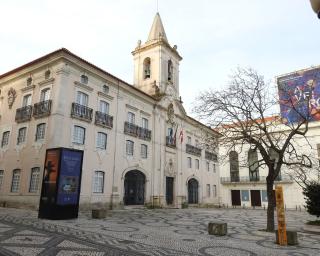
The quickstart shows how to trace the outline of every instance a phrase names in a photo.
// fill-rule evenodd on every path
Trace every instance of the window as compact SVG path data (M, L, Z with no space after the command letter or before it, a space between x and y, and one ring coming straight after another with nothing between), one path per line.
M4 132L2 136L1 147L4 147L8 145L9 143L9 141L10 131L5 131L7 132Z
M191 144L191 137L189 136L187 136L187 144Z
M81 83L86 84L88 84L88 77L87 76L83 74L84 75L81 75L80 79Z
M108 94L109 92L109 85L108 87L105 83L102 88L103 92L103 93Z
M43 140L45 137L45 130L46 124L44 123L40 123L42 124L38 124L36 130L36 136L35 140L37 141L39 140Z
M82 92L78 91L77 92L76 99L76 103L80 105L87 106L88 106L88 95Z
M198 171L199 167L199 160L197 159L195 159L195 167Z
M31 94L27 94L29 95L25 95L23 98L22 108L23 107L30 106L31 104Z
M172 61L170 59L168 62L168 81L172 81L173 69Z
M195 142L195 146L198 147L199 145L199 140L196 139Z
M3 185L4 174L4 170L0 170L0 190L1 192L2 183Z
M19 191L20 181L20 171L19 169L15 169L14 171L13 169L12 181L11 188L11 192L16 193Z
M249 175L250 181L259 181L259 170L258 155L256 150L252 149L251 148L248 152L248 157Z
M32 193L36 193L38 191L40 182L40 169L39 167L35 167L31 169L31 174L30 181L29 192Z
M213 172L216 173L216 165L217 164L213 163Z
M97 135L97 139L96 146L97 148L105 150L107 145L107 134L100 132L98 132Z
M128 117L127 121L132 124L136 123L135 122L135 114L131 112L128 112L127 119Z
M93 183L93 193L103 193L104 191L104 172L102 171L96 171L94 172Z
M239 177L239 166L238 153L236 151L232 151L229 153L230 171L230 177L232 182L238 182L240 178Z
M99 104L99 111L105 114L109 114L109 103L106 102L101 100Z
M151 62L150 58L146 58L143 63L144 69L143 68L144 72L144 79L147 79L151 77Z
M208 173L210 170L210 166L209 162L206 162L206 166Z
M46 101L48 101L50 98L50 88L46 88L46 89L41 90L40 100L41 102Z
M147 158L147 150L148 152L147 148L148 149L147 145L143 144L141 146L141 157L143 158Z
M192 168L192 161L191 157L187 157L187 164L188 168Z
M213 185L213 197L216 197L217 195L217 189L216 185Z
M127 155L131 155L132 156L134 152L134 142L130 140L127 140L126 143L126 153Z
M27 86L31 86L32 84L32 78L30 76L27 80Z
M142 118L142 128L147 129L148 129L148 119L144 118Z
M210 184L208 184L206 185L207 189L207 197L210 197L211 195L211 193Z
M18 145L25 142L26 138L26 132L27 128L25 127L23 127L19 129L18 132L17 143Z
M73 143L80 144L84 144L85 140L85 128L78 126L74 126L73 139Z
M45 79L49 79L51 74L51 72L52 71L48 70L46 71L45 72Z

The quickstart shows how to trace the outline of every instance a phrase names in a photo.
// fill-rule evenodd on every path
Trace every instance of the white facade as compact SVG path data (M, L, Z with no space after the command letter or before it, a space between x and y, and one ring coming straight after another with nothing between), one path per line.
M266 177L268 173L267 168L259 167L257 176L250 175L249 169L248 158L249 146L245 147L241 150L236 148L235 151L238 152L239 166L239 175L231 175L230 159L226 152L226 148L220 145L220 155L224 155L223 161L220 162L220 169L221 183L220 192L222 204L229 207L233 206L250 207L254 206L261 207L267 207L268 203L266 191ZM320 155L319 147L320 143L320 122L311 122L309 125L309 130L306 136L307 141L299 136L294 139L294 142L298 151L313 156L313 160L315 164L311 170L307 172L307 176L311 180L319 181L320 176L319 167L317 163L317 159ZM303 209L305 204L302 188L293 178L295 174L283 165L280 176L275 181L275 185L282 185L284 196L284 203L286 208L295 209ZM285 126L280 125L278 129L285 129ZM261 155L257 154L258 159L261 159Z
M200 145L203 131L216 136L214 132L187 115L179 98L179 63L181 59L175 47L171 47L167 41L160 17L157 13L147 43L139 45L133 52L135 66L134 85L128 84L77 56L65 49L58 50L0 76L0 202L5 202L9 205L38 207L44 166L46 149L62 147L84 150L84 154L80 200L80 207L89 207L97 203L105 205L140 204L150 203L163 206L170 205L180 207L183 202L202 204L219 204L219 167L217 161L218 148L208 154ZM146 76L144 59L150 60L148 68L150 73Z

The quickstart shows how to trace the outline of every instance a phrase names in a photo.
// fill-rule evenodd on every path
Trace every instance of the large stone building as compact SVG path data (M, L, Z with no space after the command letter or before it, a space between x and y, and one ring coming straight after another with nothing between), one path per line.
M159 14L156 14L147 40L143 45L140 40L133 52L134 64L134 81L133 85L127 83L63 48L21 66L0 76L0 202L5 202L10 205L38 206L45 159L46 149L61 147L84 150L84 154L80 200L80 207L88 207L97 203L114 206L143 204L148 203L165 206L170 205L180 207L183 202L194 204L218 204L219 170L217 159L217 149L205 149L201 140L203 133L208 133L215 137L216 133L187 115L183 107L179 92L179 63L182 59L176 47L169 44Z

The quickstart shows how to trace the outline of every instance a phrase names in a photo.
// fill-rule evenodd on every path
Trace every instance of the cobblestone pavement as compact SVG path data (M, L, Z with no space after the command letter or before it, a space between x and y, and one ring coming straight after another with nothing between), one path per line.
M0 255L46 255L73 256L92 255L96 256L105 255L210 255L275 255L279 256L284 255L320 255L320 235L305 233L302 228L307 219L314 219L304 212L287 211L287 227L298 230L299 246L281 247L275 244L275 234L258 231L266 228L266 211L261 210L227 209L165 209L157 210L131 209L112 211L112 215L103 220L95 220L91 218L89 213L81 213L78 219L61 221L41 220L37 219L37 212L28 210L0 208ZM207 234L207 225L210 220L224 221L228 223L228 235L223 237L211 236Z

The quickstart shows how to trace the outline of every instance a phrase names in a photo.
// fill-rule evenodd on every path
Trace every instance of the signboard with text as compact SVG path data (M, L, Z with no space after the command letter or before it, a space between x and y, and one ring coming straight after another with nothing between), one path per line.
M39 208L39 218L52 219L64 219L77 218L78 214L79 203L81 183L82 166L83 158L83 152L84 151L64 148L56 148L52 149L47 149L45 162L40 201Z

